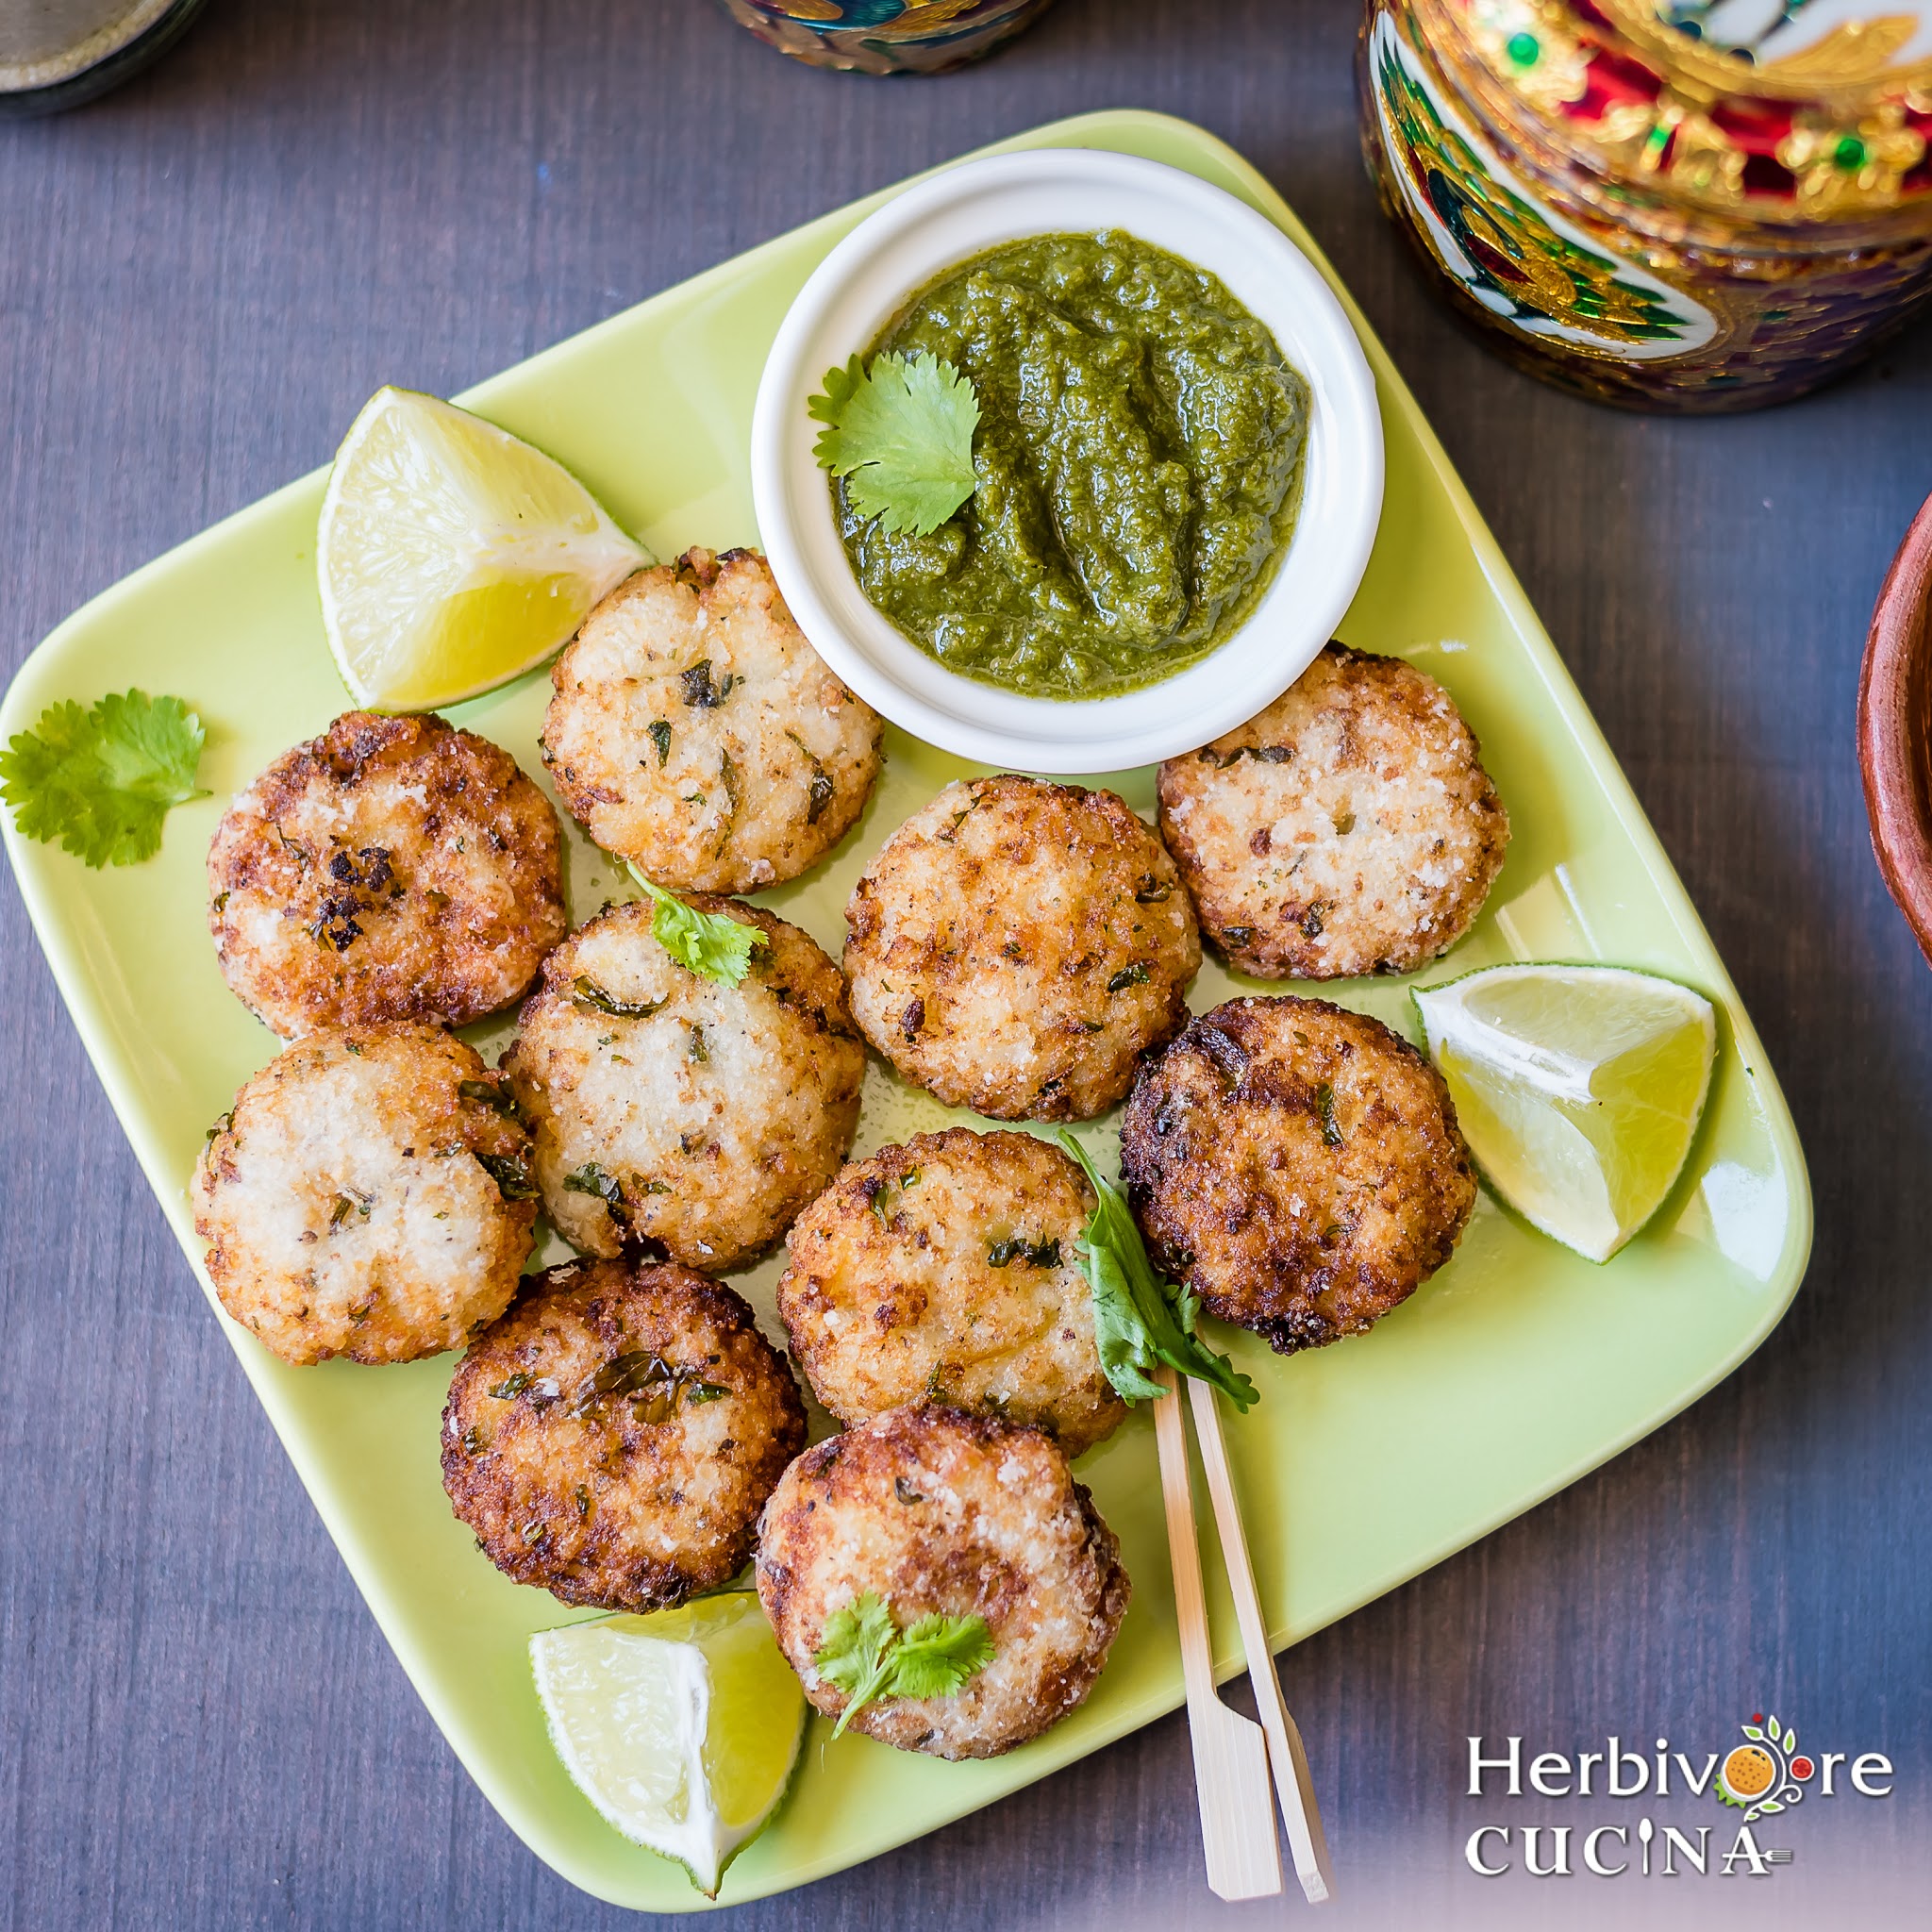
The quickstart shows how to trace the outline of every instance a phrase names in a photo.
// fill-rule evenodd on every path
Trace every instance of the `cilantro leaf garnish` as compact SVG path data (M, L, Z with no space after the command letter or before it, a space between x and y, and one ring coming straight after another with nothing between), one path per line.
M886 1602L870 1591L827 1618L814 1660L819 1674L848 1696L832 1735L838 1737L862 1707L881 1697L931 1698L954 1695L995 1655L990 1630L980 1616L949 1617L936 1612L922 1617L901 1633Z
M821 1676L846 1694L848 1701L838 1721L833 1736L839 1736L863 1705L882 1694L889 1670L888 1660L900 1636L884 1601L869 1591L827 1617L813 1661Z
M626 865L633 878L653 903L652 935L675 958L693 972L734 989L741 985L747 974L753 950L770 943L760 928L722 915L698 911L644 876L634 865Z
M826 425L813 445L820 466L845 479L849 498L863 517L878 519L884 531L929 535L973 495L976 484L972 440L981 413L973 384L951 364L927 353L907 357L890 352L876 356L867 371L857 355L846 367L826 372L824 392L808 400L808 415Z
M952 1617L931 1613L914 1622L906 1631L891 1657L891 1695L918 1699L953 1695L991 1660L995 1651L988 1626L979 1616Z
M178 697L153 698L138 689L103 697L89 710L70 699L47 708L32 730L16 734L0 754L0 797L14 808L16 827L24 837L60 844L92 868L135 863L152 857L159 847L164 815L175 805L209 795L193 784L206 733L198 718Z
M1214 1355L1197 1338L1199 1298L1185 1287L1163 1280L1154 1271L1139 1231L1119 1191L1101 1178L1082 1146L1063 1129L1057 1141L1081 1169L1096 1197L1096 1208L1076 1241L1074 1252L1092 1296L1096 1340L1103 1369L1114 1390L1128 1403L1158 1398L1164 1391L1153 1374L1160 1362L1219 1388L1243 1411L1259 1398L1254 1384L1224 1356Z

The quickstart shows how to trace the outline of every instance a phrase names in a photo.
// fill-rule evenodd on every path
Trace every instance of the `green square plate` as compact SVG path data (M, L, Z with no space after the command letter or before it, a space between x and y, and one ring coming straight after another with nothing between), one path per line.
M1448 684L1480 737L1516 831L1490 911L1432 978L1518 958L1612 959L1690 982L1718 1005L1722 1042L1711 1103L1686 1174L1651 1231L1601 1269L1540 1238L1484 1197L1455 1260L1369 1337L1283 1361L1242 1335L1232 1345L1265 1399L1230 1435L1263 1595L1277 1646L1334 1621L1537 1503L1656 1427L1732 1370L1774 1326L1800 1281L1811 1237L1808 1189L1793 1125L1730 979L1555 651L1388 357L1350 306L1379 383L1387 438L1387 494L1378 547L1341 634L1355 646L1413 658ZM311 547L325 477L318 472L236 516L102 594L38 648L6 696L0 732L26 728L48 703L139 686L183 695L209 725L202 776L216 796L173 813L157 861L103 874L5 829L23 895L81 1036L176 1235L199 1269L185 1188L206 1127L275 1043L224 989L204 924L202 858L226 796L345 707L320 627ZM451 1357L393 1368L286 1368L230 1324L240 1360L401 1663L475 1780L530 1848L582 1889L629 1907L675 1911L699 1903L680 1870L614 1834L573 1789L549 1747L525 1661L526 1636L575 1614L496 1574L452 1516L440 1485L438 1427ZM660 555L753 541L746 436L761 362L781 316L810 269L881 195L782 238L546 352L462 399L564 460ZM1122 1541L1136 1594L1111 1662L1086 1707L1042 1739L999 1760L951 1766L816 1728L795 1790L775 1823L727 1874L723 1900L743 1902L854 1864L1028 1783L1179 1705L1182 1693L1150 1417L1140 1411L1082 1470ZM885 782L859 830L813 874L766 897L837 956L850 882L884 836L964 764L893 734ZM1142 112L1109 112L1061 123L1007 144L1119 148L1192 171L1264 211L1321 265L1308 235L1256 170L1197 127ZM534 743L548 685L541 673L459 709L459 720L512 749L541 782ZM945 1111L873 1067L859 1146L941 1124ZM571 897L580 916L619 889L608 862L579 840L570 848ZM1344 985L1339 995L1413 1034L1405 982ZM741 1281L769 1324L777 1264L770 1261ZM1211 1601L1224 1671L1237 1657L1230 1609ZM1200 1008L1235 990L1211 964L1193 990ZM1112 780L1143 811L1153 803L1149 771Z

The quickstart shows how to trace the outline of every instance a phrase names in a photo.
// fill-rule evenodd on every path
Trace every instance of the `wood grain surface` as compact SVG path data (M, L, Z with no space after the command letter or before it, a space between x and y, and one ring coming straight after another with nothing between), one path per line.
M794 224L970 146L1076 109L1137 104L1194 118L1249 155L1304 216L1380 330L1546 620L1733 969L1797 1114L1818 1198L1817 1258L1793 1311L1750 1363L1685 1416L1541 1508L1288 1655L1285 1680L1315 1768L1341 1890L1327 1925L1591 1923L1722 1924L1905 1925L1884 1900L1932 1882L1932 980L1872 862L1852 729L1860 646L1886 563L1932 479L1932 335L1922 329L1827 393L1758 418L1675 423L1609 413L1513 374L1457 331L1378 213L1355 144L1354 0L1061 0L1040 27L981 68L936 81L869 81L806 72L754 43L705 0L221 0L153 74L62 121L0 125L0 639L9 669L64 613L137 565L327 457L357 407L380 381L448 392ZM573 1893L495 1820L410 1693L278 1449L120 1137L10 891L0 895L1 1197L0 1923L8 1928L614 1926L623 1916ZM1303 1905L1222 1908L1204 1890L1186 1733L1178 1717L930 1840L729 1923L863 1928L1259 1925ZM1719 1750L1753 1710L1780 1710L1819 1748L1889 1753L1899 1771L1889 1801L1805 1807L1785 1827L1796 1861L1768 1881L1483 1881L1461 1859L1474 1824L1635 1822L1636 1807L1512 1807L1463 1796L1470 1733L1572 1753L1620 1737Z

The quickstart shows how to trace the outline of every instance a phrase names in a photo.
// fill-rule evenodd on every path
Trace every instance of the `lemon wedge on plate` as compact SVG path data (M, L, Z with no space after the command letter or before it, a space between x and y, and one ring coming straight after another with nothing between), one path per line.
M715 1898L725 1867L769 1819L785 1794L800 1754L808 1710L802 1687L779 1651L755 1593L734 1592L701 1599L676 1611L618 1616L537 1633L529 1640L533 1672L553 1742L571 1777L604 1818L627 1838L683 1864L701 1891Z
M1608 1259L1641 1228L1667 1197L1685 1162L1707 1095L1715 1053L1715 1020L1709 1001L1673 981L1623 968L1526 964L1490 968L1412 993L1431 1055L1450 1090L1464 1135L1480 1169L1505 1202L1542 1231L1595 1262Z
M418 710L452 704L502 684L539 662L571 638L595 602L651 558L561 464L493 425L434 396L384 387L362 408L337 453L320 518L317 558L325 627L340 673L358 704L387 710Z

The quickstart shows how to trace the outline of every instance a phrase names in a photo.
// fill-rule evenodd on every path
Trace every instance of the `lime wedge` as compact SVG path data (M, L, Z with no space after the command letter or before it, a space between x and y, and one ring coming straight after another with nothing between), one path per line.
M1707 1095L1715 1050L1714 1013L1707 1000L1673 982L1628 969L1527 964L1490 968L1412 993L1434 1060L1448 1084L1465 1137L1483 1174L1505 1202L1540 1229L1595 1262L1608 1259L1648 1221L1669 1193L1686 1159Z
M571 1777L604 1818L625 1836L684 1865L697 1888L714 1898L728 1862L766 1823L783 1797L799 1757L808 1711L802 1687L780 1653L755 1593L734 1592L705 1598L681 1609L644 1616L624 1615L537 1633L529 1640L534 1676L555 1747Z
M427 709L475 695L522 674L569 640L596 601L652 558L616 525L579 482L553 459L490 423L432 396L384 387L365 405L338 450L320 519L317 557L325 627L338 669L358 704L391 710Z

